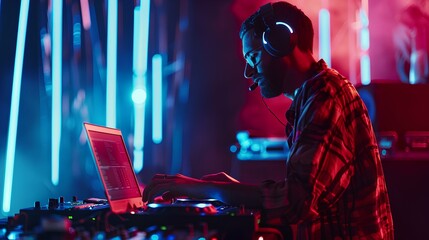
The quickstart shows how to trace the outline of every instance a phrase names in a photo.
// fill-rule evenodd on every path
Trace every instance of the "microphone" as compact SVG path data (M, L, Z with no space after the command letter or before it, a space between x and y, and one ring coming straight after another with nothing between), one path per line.
M250 86L249 86L248 90L250 91L254 91L258 86L258 83L256 82L255 82Z

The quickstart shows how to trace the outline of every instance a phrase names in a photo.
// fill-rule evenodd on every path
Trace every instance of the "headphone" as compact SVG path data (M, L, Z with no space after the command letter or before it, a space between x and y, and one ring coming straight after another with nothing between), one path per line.
M297 36L295 32L291 26L287 23L283 21L276 20L276 16L274 14L272 4L268 3L260 7L260 12L265 28L263 32L262 37L263 45L266 51L271 55L275 57L283 57L288 55L292 52L295 47L297 43Z

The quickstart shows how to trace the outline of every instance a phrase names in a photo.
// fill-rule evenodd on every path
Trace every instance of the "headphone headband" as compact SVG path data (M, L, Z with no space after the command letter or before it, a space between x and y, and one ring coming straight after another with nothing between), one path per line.
M274 23L275 22L274 17L275 16L274 13L273 8L271 3L268 3L260 7L260 16L262 17L262 21L263 21L265 26L272 26Z

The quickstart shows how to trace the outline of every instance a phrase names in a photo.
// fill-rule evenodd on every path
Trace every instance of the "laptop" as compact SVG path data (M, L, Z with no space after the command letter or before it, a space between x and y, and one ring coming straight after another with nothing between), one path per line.
M142 199L142 192L133 168L121 131L118 129L101 126L85 122L83 124L86 131L89 144L100 177L112 212L118 214L126 213L142 209L144 205Z
M191 208L198 213L217 213L219 209L225 208L224 204L215 199L203 199L199 200L185 199L178 199L172 204L149 204L145 206L142 200L142 193L129 156L121 131L116 129L85 122L84 126L95 163L104 188L105 194L109 203L112 212L116 214L125 214L130 213L134 215L141 213L174 212L185 210L189 213Z
M132 164L121 131L117 129L97 125L85 122L84 125L91 150L112 212L118 215L122 216L121 223L125 220L130 227L138 227L142 229L151 229L155 226L174 226L172 229L178 230L184 228L187 232L190 226L196 228L192 231L199 231L200 228L215 230L231 237L226 239L250 239L255 229L259 216L259 212L247 211L243 212L241 208L229 206L215 199L176 199L175 203L167 204L150 203L145 205L142 200L142 192L133 169ZM240 237L234 237L239 233Z

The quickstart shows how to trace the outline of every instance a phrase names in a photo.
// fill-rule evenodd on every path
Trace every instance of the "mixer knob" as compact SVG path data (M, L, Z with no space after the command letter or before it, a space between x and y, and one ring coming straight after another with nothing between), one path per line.
M58 199L56 198L50 198L48 204L48 208L51 209L57 208L59 206Z
M41 207L40 201L35 201L34 206L35 209L40 209Z

